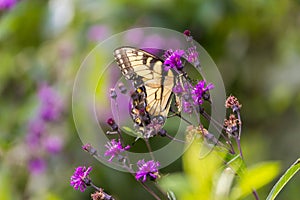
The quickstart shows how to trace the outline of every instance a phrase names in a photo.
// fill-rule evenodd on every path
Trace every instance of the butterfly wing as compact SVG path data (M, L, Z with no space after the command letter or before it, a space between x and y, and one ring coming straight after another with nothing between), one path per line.
M168 114L170 108L172 96L173 95L172 90L174 86L176 79L175 72L171 70L165 71L163 67L163 60L156 56L148 52L138 49L130 47L122 47L114 50L114 56L122 73L127 80L133 80L135 87L144 86L145 88L147 104L148 111L151 116L158 116L160 115L166 118Z
M142 84L149 80L158 79L162 77L164 72L162 68L163 62L161 59L154 55L142 50L130 47L122 47L117 49L114 52L114 56L122 73L127 80L132 80L136 81L139 79L144 82L140 84Z

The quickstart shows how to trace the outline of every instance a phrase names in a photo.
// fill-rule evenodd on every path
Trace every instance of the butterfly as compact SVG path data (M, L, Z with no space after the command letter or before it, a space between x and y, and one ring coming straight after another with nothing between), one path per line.
M177 83L182 84L183 80L181 75L172 69L166 71L164 70L163 59L147 51L131 47L122 47L115 49L113 54L118 65L125 79L133 81L134 86L136 90L131 96L132 101L131 106L131 116L136 124L141 126L148 125L154 117L161 117L165 120L168 116L173 96L175 96L175 103L179 112L181 103L180 98L172 92L173 88Z

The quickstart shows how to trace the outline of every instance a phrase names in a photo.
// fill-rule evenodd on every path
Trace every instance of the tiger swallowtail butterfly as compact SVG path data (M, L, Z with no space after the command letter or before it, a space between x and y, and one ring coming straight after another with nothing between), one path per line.
M153 118L162 116L165 120L168 116L174 94L172 91L174 86L179 83L182 84L182 76L172 69L165 71L164 69L163 60L157 56L144 50L131 47L122 47L114 50L114 57L125 79L133 81L134 86L136 89L131 96L131 102L130 113L134 122L140 126L145 126L149 124ZM175 95L175 103L179 112L181 103L179 97Z

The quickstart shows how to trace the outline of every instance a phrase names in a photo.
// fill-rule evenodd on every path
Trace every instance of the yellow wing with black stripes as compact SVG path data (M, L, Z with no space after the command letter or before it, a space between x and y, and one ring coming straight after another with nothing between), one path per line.
M145 89L146 99L146 110L152 117L161 115L165 118L167 117L171 105L173 93L173 88L178 81L180 76L173 70L164 71L163 60L156 56L146 51L139 49L131 47L122 47L114 50L114 56L117 63L124 77L128 80L133 80L135 88L143 86ZM176 101L180 101L178 97L176 97ZM178 105L182 105L181 104L177 102Z

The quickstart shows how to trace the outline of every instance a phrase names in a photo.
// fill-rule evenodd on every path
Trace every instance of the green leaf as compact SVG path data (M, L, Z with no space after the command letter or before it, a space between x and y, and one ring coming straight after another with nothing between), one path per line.
M222 164L225 158L222 158L213 150L208 154L204 157L201 157L200 150L202 150L207 152L211 149L204 150L205 146L199 140L195 140L193 143L185 153L183 157L183 162L185 174L174 174L163 177L160 181L159 185L166 191L173 191L178 199L192 200L195 199L212 199L214 188L213 188L215 180L216 175L218 175L222 169Z
M267 184L271 181L277 176L279 172L280 166L278 162L264 162L256 165L250 168L244 172L238 181L237 185L233 188L232 195L231 194L232 199L235 199L242 198L250 194L254 189L258 189Z
M9 170L5 167L4 166L0 168L0 199L3 200L8 200L13 199L12 194L13 194L12 189L12 185L11 178Z
M61 198L55 194L50 192L47 194L46 195L46 200L61 200Z
M245 173L246 169L246 165L244 161L240 156L241 155L237 155L233 157L232 156L231 160L228 161L227 164L234 172L240 176L241 176Z
M183 167L186 174L188 178L190 186L192 190L189 197L185 196L180 199L211 199L213 194L214 178L219 172L220 174L221 167L223 163L224 158L219 155L216 151L209 149L204 149L207 147L203 143L196 140L193 143L185 153L183 157ZM201 152L209 152L205 157L201 157Z
M272 200L276 198L276 197L283 188L295 174L299 171L300 167L300 158L298 158L298 160L293 164L291 166L284 174L274 186L268 196L266 200Z
M180 196L181 196L181 194L185 193L190 190L189 188L189 184L187 179L183 174L179 173L174 173L176 174L167 175L161 178L159 182L159 185L166 191L175 191L176 194Z
M227 200L229 196L230 190L231 192L231 187L235 177L236 176L234 171L229 167L223 170L223 171L218 178L218 179L215 185L215 191L214 198L212 199L219 200Z
M174 192L170 191L168 191L167 194L168 200L176 200L176 196L175 196Z

